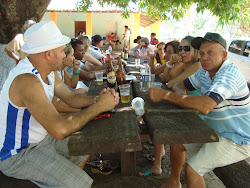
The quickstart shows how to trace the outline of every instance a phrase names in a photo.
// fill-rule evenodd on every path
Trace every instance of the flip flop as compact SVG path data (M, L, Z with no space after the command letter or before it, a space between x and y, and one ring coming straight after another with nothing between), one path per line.
M148 153L146 156L145 156L147 160L151 161L155 161L155 159L154 154L149 155Z
M99 167L91 167L91 172L94 173L99 173L103 175L108 175L112 173L114 171L110 168L106 167L103 165Z
M146 156L145 156L147 160L151 161L155 161L155 157L154 154L149 155L148 153ZM165 154L164 156L162 156L161 160L165 159L166 158Z
M153 175L153 174L148 167L147 169L146 169L139 173L139 176L147 176ZM144 175L142 175L142 174L143 174Z

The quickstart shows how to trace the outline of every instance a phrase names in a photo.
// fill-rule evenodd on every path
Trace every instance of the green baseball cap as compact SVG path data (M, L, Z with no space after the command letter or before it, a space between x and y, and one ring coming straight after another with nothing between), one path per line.
M215 33L207 32L205 36L202 38L203 37L198 37L194 38L191 42L192 47L199 50L202 43L207 41L216 42L220 44L226 49L226 40L219 35L221 34Z

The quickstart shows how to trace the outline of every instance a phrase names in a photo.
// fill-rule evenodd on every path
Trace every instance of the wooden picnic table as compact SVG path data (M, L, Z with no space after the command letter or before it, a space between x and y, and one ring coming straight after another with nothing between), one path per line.
M124 175L135 175L136 159L136 151L142 150L139 124L134 111L129 103L125 104L121 103L115 108L115 113L111 114L111 117L90 121L84 128L70 136L69 144L68 145L70 154L74 156L90 154L99 154L106 153L121 152L121 173ZM154 103L150 101L147 93L139 92L139 80L133 80L130 96L130 101L135 97L140 97L144 99L145 103L145 113L143 117L153 143L160 144L170 144L174 143L178 144L195 143L205 143L218 141L218 137L215 131L198 116L196 111L193 110L183 109L173 104L163 101L159 103ZM102 89L107 87L105 80L102 86L99 86L94 79L90 84L89 95L98 95ZM134 66L134 58L129 58L128 64L125 68L127 73L139 77L139 69ZM163 84L162 88L167 89L166 85Z
M147 92L141 92L139 87L140 83L139 78L133 81L132 86L133 93L134 97L140 97L144 99L145 103L145 113L143 118L149 130L150 136L154 144L179 144L202 143L215 142L219 141L218 138L217 133L203 120L198 115L196 110L184 109L174 104L170 103L166 101L162 101L157 103L152 102L149 98ZM127 72L133 75L138 76L139 68L134 67L134 58L129 58L128 63L126 67ZM165 83L162 83L162 89L169 90ZM161 82L160 78L156 76L155 79L156 82Z
M110 117L90 121L84 128L70 136L69 144L68 144L70 155L76 156L90 154L99 154L108 153L121 152L121 173L124 175L135 175L135 166L136 168L135 159L135 152L142 149L140 138L139 129L139 125L135 114L131 107L130 103L124 104L120 102L118 106L116 106L115 111ZM106 81L104 81L103 85L97 85L97 83L94 79L91 83L90 88L88 94L92 96L99 95L102 89L107 87ZM132 91L130 94L130 101L132 98Z

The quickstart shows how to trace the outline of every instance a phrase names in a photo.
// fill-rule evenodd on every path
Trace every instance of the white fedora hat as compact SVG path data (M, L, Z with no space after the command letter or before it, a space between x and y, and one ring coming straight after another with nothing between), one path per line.
M34 54L38 53L43 52L57 48L70 42L70 38L66 36L62 35L62 34L56 25L53 21L43 21L45 22L40 22L35 24L29 28L28 28L24 34L24 37L26 41L24 45L21 48L22 51L28 54Z

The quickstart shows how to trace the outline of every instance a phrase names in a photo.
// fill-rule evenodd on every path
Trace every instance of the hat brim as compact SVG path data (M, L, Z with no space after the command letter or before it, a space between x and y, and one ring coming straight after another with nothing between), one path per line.
M191 42L191 46L194 48L199 50L202 43L209 41L212 41L201 37L196 37L198 38L194 38Z
M30 48L27 44L28 43L23 43L25 44L21 47L21 51L22 51L28 54L35 54L43 52L57 48L70 42L70 38L66 36L63 36L61 40L61 41L58 42L53 44L50 44L42 46L34 47Z

